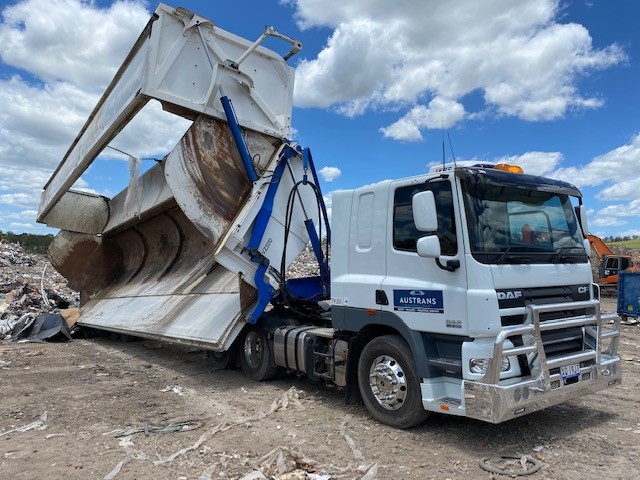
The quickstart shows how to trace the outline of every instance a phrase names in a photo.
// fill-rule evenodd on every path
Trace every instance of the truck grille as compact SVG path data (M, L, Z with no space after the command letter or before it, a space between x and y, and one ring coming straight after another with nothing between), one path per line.
M583 350L583 332L582 327L572 327L574 328L569 328L551 331L542 333L542 340L547 358L552 358L556 356L565 355L578 352Z
M508 314L501 315L501 326L510 326L523 324L526 318L525 305L543 305L558 304L590 300L590 286L585 284L577 285L549 287L497 290L499 307L501 310L510 309ZM571 327L541 333L542 341L547 358L563 356L583 351L584 347L584 335L582 327ZM540 313L540 319L541 323L548 321L580 316L595 313L583 308ZM523 344L521 337L512 337L511 339L515 346L519 346ZM521 368L525 371L529 370L523 357L519 358Z
M590 289L588 284L566 286L513 289L507 289L497 290L499 309L518 309L521 313L502 315L501 320L502 326L510 326L523 324L525 320L525 312L524 307L529 304L540 305L544 305L589 300L590 298ZM545 321L582 315L586 313L585 309L580 309L576 310L567 310L559 312L543 313L540 318L543 322Z

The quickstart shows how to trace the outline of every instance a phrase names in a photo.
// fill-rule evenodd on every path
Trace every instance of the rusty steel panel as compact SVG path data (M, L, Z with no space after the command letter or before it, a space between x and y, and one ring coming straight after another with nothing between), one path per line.
M127 204L128 189L124 190L111 199L108 204L109 218L104 230L104 234L113 234L167 209L174 205L173 196L166 182L164 172L164 163L157 163L137 179L138 196L134 195Z
M62 230L56 236L48 248L48 255L54 268L67 279L71 288L92 294L104 288L113 281L122 265L122 252L110 242L105 242L103 238L93 235L71 232Z
M243 326L243 311L253 306L257 295L253 288L240 280L237 274L217 264L213 256L213 245L176 206L111 236L102 237L61 232L52 245L50 255L55 266L66 277L73 280L75 286L91 297L83 307L83 313L77 324L128 334L174 342L191 344L221 351L229 347Z
M83 313L77 322L80 325L173 342L197 345L221 351L229 347L242 327L237 277L234 273L229 271L218 265L207 276L208 289L206 293L175 294L156 294L138 297L96 298L92 300L83 307Z
M201 116L193 124L169 155L166 161L165 172L166 179L177 203L186 215L207 238L217 247L251 193L252 184L248 179L228 125L224 122ZM246 131L247 141L258 173L262 173L281 143L280 140L250 131Z

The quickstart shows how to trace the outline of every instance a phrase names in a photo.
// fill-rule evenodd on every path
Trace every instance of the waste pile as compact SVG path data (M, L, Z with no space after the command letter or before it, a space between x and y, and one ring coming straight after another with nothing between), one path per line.
M610 245L611 250L617 255L625 256L629 256L634 264L634 265L640 263L640 251L636 249L632 248L624 247L612 246Z
M42 314L47 313L72 319L64 322L68 325L73 324L79 315L79 294L68 287L66 280L54 270L45 255L39 254L27 254L20 245L0 241L0 340L11 338L14 328L19 324L23 325L24 334L34 324L36 319ZM41 319L41 329L52 325L50 318L46 321Z
M0 241L0 340L13 338L16 325L30 327L36 318L45 313L59 314L66 320L66 324L71 327L79 315L79 293L69 288L66 281L51 265L45 254L27 254L20 245ZM287 273L287 278L298 278L319 274L319 267L312 249L308 246L292 264Z
M310 245L307 245L297 258L292 262L287 271L286 276L287 279L298 278L302 278L320 275L320 269L313 250ZM325 249L324 251L325 245L322 246L324 256Z

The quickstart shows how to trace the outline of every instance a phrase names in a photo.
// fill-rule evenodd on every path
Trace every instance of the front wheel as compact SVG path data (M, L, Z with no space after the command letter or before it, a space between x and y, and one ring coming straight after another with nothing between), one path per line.
M365 346L360 357L358 365L358 382L361 395L367 408L376 420L393 427L403 429L412 427L421 423L429 416L429 412L425 411L422 405L420 383L410 349L405 340L398 335L385 335L374 339Z
M256 381L264 381L273 379L278 374L278 366L274 365L272 361L272 348L265 331L253 328L247 331L239 344L240 363L245 375L249 378Z

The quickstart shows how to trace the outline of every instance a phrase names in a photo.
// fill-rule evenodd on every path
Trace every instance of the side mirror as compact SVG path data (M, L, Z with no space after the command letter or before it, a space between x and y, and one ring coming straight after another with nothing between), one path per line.
M580 225L584 236L586 237L589 233L586 208L584 205L578 205L575 209L578 219Z
M438 229L437 214L434 195L432 191L425 191L417 193L413 196L412 201L413 219L417 230L424 232L434 232Z
M591 247L590 242L588 239L584 239L583 242L584 247L587 255L589 258L591 255Z
M417 241L417 252L420 257L429 258L436 258L440 257L441 253L440 241L437 235L430 235L419 238Z

